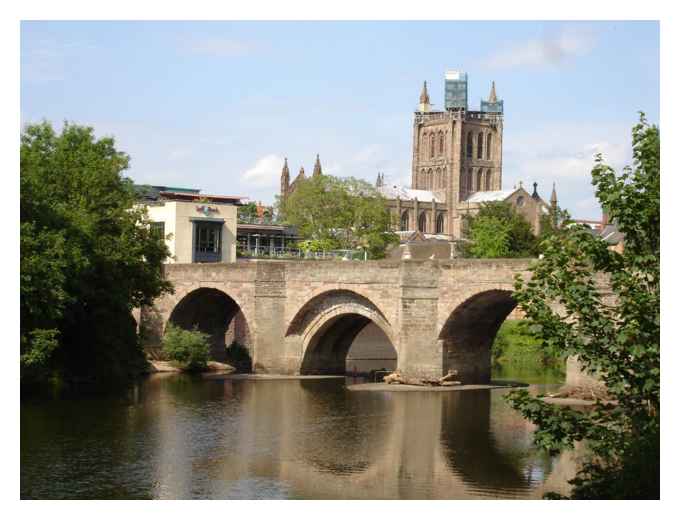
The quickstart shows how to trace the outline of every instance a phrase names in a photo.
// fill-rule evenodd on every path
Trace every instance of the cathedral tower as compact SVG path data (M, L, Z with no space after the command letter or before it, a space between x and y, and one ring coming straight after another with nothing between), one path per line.
M446 111L418 111L414 114L413 131L412 176L411 189L431 191L438 199L447 200L447 231L460 237L460 218L457 207L476 192L502 190L502 165L503 101L498 99L494 83L492 83L489 99L481 103L480 111L467 110L467 74L449 71L446 75ZM425 85L421 94L419 109L424 108L424 98L429 108L429 97Z

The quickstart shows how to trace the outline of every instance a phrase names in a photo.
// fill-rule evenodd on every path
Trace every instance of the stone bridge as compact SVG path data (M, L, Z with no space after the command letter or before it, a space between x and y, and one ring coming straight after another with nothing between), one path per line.
M332 261L242 261L232 264L171 264L165 266L165 275L174 285L176 291L157 300L154 307L142 309L141 322L147 348L157 347L168 322L187 328L195 326L211 335L214 351L218 355L234 338L248 348L254 372L278 374L344 374L346 357L353 340L367 324L372 323L381 329L396 351L398 369L406 375L416 377L438 377L455 368L464 383L488 382L490 378L490 349L499 327L516 305L511 296L515 274L526 275L530 260L455 260L446 261L376 261L372 262Z

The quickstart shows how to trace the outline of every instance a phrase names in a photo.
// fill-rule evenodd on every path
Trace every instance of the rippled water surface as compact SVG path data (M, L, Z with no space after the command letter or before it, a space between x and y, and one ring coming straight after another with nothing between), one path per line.
M359 392L347 390L345 379L307 380L241 380L156 374L136 386L124 396L50 400L23 400L21 408L21 498L252 498L375 499L540 498L545 491L564 491L574 465L566 456L551 457L532 446L532 426L504 403L502 390L435 392Z

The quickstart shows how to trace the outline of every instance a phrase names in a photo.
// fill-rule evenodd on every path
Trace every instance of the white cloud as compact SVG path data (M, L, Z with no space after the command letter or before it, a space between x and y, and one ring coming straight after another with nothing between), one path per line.
M538 182L538 193L545 198L549 197L553 182L555 182L560 206L569 210L575 218L597 218L600 213L599 204L594 195L594 189L591 184L591 172L595 162L594 157L597 152L602 153L605 163L611 166L618 172L632 162L629 129L626 125L601 125L582 123L584 124L554 124L542 127L530 132L507 134L504 143L503 182L505 188L510 188L522 181L526 190L531 191L533 182Z
M252 186L260 188L267 187L275 187L279 184L282 167L285 159L275 154L270 154L257 160L254 166L243 173L242 178L245 186Z
M221 57L234 57L246 55L256 50L256 46L253 43L225 38L209 38L206 39L190 41L185 47L191 52L199 54L203 54Z
M592 32L581 28L567 28L542 39L534 39L513 45L494 54L486 60L486 65L490 68L510 68L524 66L556 65L571 57L587 54L594 47L594 38Z

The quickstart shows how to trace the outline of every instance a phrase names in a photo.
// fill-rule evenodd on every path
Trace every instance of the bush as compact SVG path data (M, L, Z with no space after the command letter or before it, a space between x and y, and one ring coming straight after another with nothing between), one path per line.
M191 370L201 370L206 368L210 352L210 346L208 341L209 335L201 332L196 327L192 330L186 330L171 324L169 324L163 339L163 351L170 360L178 362L185 368Z

